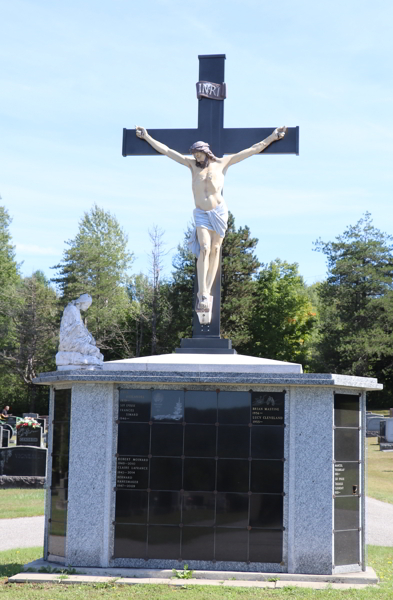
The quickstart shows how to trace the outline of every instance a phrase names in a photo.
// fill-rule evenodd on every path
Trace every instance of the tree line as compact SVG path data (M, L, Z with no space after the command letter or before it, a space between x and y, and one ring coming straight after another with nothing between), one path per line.
M149 273L132 273L133 255L127 248L127 236L114 215L94 205L81 219L76 237L67 241L61 262L53 267L53 276L49 281L40 270L27 277L21 275L9 229L11 220L6 207L0 207L0 403L9 404L15 415L29 409L47 413L47 389L32 384L37 373L54 370L61 315L68 302L83 293L90 293L94 303L85 315L85 323L95 338L106 360L111 360L174 352L182 337L192 337L192 314L195 261L187 246L190 230L186 231L173 259L173 270L169 278L163 275L165 248L164 232L154 226L149 232L151 247ZM393 268L392 237L374 227L369 212L332 242L317 240L314 249L325 254L327 261L327 275L324 281L307 286L299 272L297 264L278 259L268 264L260 263L255 252L258 240L252 236L248 226L236 228L234 217L230 212L227 232L222 248L221 335L231 339L238 353L279 360L301 363L305 371L339 373L378 378L385 386L384 391L370 394L370 406L393 406Z

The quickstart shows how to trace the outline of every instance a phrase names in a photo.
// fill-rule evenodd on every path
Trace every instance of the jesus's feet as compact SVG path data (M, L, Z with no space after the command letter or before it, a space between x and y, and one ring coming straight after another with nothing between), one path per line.
M209 297L205 295L202 295L199 300L199 310L208 311L210 310L210 306Z

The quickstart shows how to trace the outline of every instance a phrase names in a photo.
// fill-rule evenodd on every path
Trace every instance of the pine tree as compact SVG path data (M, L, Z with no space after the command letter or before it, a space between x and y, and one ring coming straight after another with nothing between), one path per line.
M317 347L318 353L315 366L321 370L363 376L377 376L387 387L385 398L393 393L392 337L393 331L393 267L392 236L385 234L373 226L370 213L366 213L354 226L350 226L333 242L316 241L316 250L325 253L328 263L328 278L319 287L321 307L320 341Z
M90 211L85 213L79 224L79 230L75 238L66 242L69 248L64 251L62 262L53 268L58 269L58 275L52 279L57 285L62 297L61 301L63 308L71 300L86 292L92 296L93 302L86 315L86 324L96 339L97 345L103 352L106 360L123 357L127 352L126 336L127 320L130 307L129 298L127 293L128 271L132 261L132 254L127 251L127 237L114 216L95 205Z

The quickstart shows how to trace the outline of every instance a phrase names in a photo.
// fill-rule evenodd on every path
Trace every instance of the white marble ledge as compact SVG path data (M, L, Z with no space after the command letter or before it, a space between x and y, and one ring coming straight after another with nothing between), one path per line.
M114 371L187 372L220 372L243 373L266 373L289 374L302 374L302 364L286 362L237 354L230 355L226 354L186 354L167 354L105 362L102 366L102 371Z

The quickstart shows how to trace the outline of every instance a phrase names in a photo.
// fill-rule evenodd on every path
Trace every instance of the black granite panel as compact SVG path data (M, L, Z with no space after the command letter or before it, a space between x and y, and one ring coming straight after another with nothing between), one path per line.
M247 424L251 422L251 392L229 392L221 391L218 395L218 422L221 424Z
M70 426L69 422L56 422L53 427L53 441L52 452L55 454L61 454L68 455L69 449L69 434Z
M185 429L184 452L185 456L204 457L215 457L217 452L216 447L216 443L217 427L213 425L188 424L183 428Z
M252 562L259 562L280 563L282 559L283 532L278 530L272 530L252 529L249 533L249 560Z
M62 523L66 523L67 512L68 488L55 488L51 490L51 517L50 517L52 521L57 521Z
M174 526L156 526L149 526L148 537L148 558L165 559L179 559L180 555L180 536L181 528Z
M334 456L336 461L354 461L359 460L359 433L358 429L335 429L335 452Z
M359 497L354 496L352 497L345 497L335 498L334 503L334 530L346 530L359 528L360 524L359 513Z
M217 461L217 490L227 492L248 492L249 488L249 468L250 462L247 460L223 459Z
M247 527L249 519L249 497L247 493L243 494L237 493L217 493L216 514L216 522L217 526L238 527Z
M263 460L253 460L251 463L251 491L255 493L283 493L283 461Z
M151 404L151 390L142 390L120 389L119 392L119 421L147 422L150 420Z
M216 530L215 553L215 560L220 561L239 561L243 562L247 561L248 555L248 532L247 528L241 529L220 528Z
M117 523L138 523L143 524L147 523L148 517L148 493L141 491L132 491L118 490L116 493L116 508L115 519Z
M54 421L67 421L70 419L71 401L71 389L56 389L54 396Z
M48 555L54 555L58 556L65 557L65 543L66 539L65 535L57 535L50 532L48 538ZM53 523L51 528L55 527L56 523Z
M269 459L279 459L284 457L284 428L281 426L266 426L262 427L251 427L251 456L254 458Z
M254 527L258 527L266 529L276 529L283 527L283 495L275 494L270 495L266 494L253 494L250 498L250 526Z
M221 458L248 458L250 455L250 428L246 425L220 425L218 428L218 446L217 455Z
M252 423L256 425L284 425L284 414L285 394L282 392L252 392Z
M68 454L63 454L61 455L54 455L52 458L52 487L61 487L61 482L65 480L68 482L68 471L69 459Z
M360 466L358 462L336 462L334 466L335 473L334 492L335 496L344 495L355 495L359 494L359 474Z
M334 423L336 427L359 427L360 423L360 399L358 395L340 394L334 394Z
M122 489L134 490L148 489L149 459L144 457L117 457L116 487Z
M214 560L214 531L212 528L202 527L182 527L182 545L181 556L182 560Z
M139 525L129 525L121 524L115 526L114 543L114 558L143 558L147 557L147 526Z
M149 495L149 523L152 524L163 524L161 525L174 524L179 525L181 521L181 496L179 492L152 491Z
M52 521L49 523L49 533L50 535L59 536L66 536L66 518L61 519L63 520L55 521L50 520ZM62 516L66 517L66 511Z
M179 424L153 423L151 430L151 454L154 456L181 456L183 453L183 426Z
M357 564L360 562L360 533L357 529L352 531L342 531L334 533L334 556L335 554L334 562L335 566Z
M178 390L152 390L152 408L151 412L153 421L182 422L184 418L184 391Z
M215 502L216 496L214 493L186 492L183 495L183 515L182 520L185 525L213 526L215 521Z
M150 426L146 423L120 423L118 426L118 454L123 455L134 456L143 455L147 456L149 454L150 436Z
M187 423L213 423L217 422L217 392L201 391L187 391L185 394L185 419Z
M184 489L188 491L215 491L215 482L216 462L214 459L202 458L199 459L195 458L186 458L184 461Z
M182 489L182 460L179 458L152 458L150 468L150 488L153 490L178 490Z

